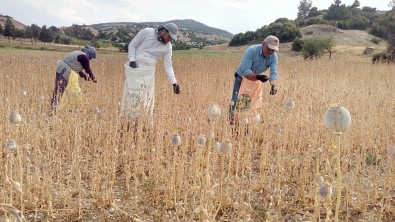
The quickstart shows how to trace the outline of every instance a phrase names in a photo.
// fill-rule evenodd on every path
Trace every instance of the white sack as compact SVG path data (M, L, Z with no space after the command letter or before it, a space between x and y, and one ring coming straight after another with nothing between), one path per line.
M127 116L133 118L137 118L141 113L142 109L146 111L149 116L152 117L154 105L154 98L155 76L155 68L131 68L128 63L124 65L125 70L125 74L126 80L124 86L123 94L121 102L120 115L123 116Z

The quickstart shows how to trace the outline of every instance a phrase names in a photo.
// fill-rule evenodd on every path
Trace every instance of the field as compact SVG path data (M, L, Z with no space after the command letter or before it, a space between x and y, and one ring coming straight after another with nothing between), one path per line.
M334 221L339 187L341 191L339 221L395 221L395 125L395 65L373 64L366 58L351 59L334 54L332 61L325 58L305 62L299 57L279 55L279 90L276 96L269 95L269 84L263 84L263 105L259 112L261 121L246 116L250 123L233 127L228 124L227 113L233 82L232 77L243 51L200 50L174 53L173 64L181 90L180 96L174 94L163 70L162 61L157 64L154 127L146 126L143 121L135 122L119 117L118 112L124 81L123 65L127 59L126 54L115 52L98 53L97 59L92 61L92 67L99 83L80 81L84 103L78 111L49 115L49 103L54 84L55 63L68 52L0 48L0 140L4 148L0 157L0 220L16 221L24 216L25 221L286 221ZM323 127L324 112L335 103L349 109L352 119L351 126L340 136ZM218 119L210 119L206 110L211 103L218 103L222 112ZM219 143L232 143L231 154L222 155L214 147ZM322 184L332 187L332 194L325 200L317 193ZM21 115L22 123L14 124L9 121L9 114L15 111ZM199 145L197 139L201 133L207 138L203 145ZM17 142L16 150L6 149L11 140ZM179 145L171 144L176 134L182 139ZM294 108L286 106L291 100L296 104ZM341 164L339 175L337 166L338 156ZM127 124L132 127L126 131Z

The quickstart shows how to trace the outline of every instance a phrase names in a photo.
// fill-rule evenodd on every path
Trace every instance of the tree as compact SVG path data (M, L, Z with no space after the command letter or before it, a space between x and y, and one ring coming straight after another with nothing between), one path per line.
M341 0L336 0L334 1L335 5L339 6L341 4Z
M301 0L298 7L297 17L300 18L298 17L303 17L307 16L312 6L312 1L310 0Z
M262 33L262 38L264 38L268 35L274 35L279 38L280 42L293 42L295 38L299 37L303 37L299 29L293 21L286 18L279 18L274 22L272 23L266 28L264 33Z
M54 40L54 36L53 32L49 29L46 28L46 25L44 25L41 29L39 36L39 40L45 43L49 43L53 41Z
M3 28L1 24L0 25L0 34L3 34Z
M4 32L3 30L3 34L7 39L8 37L9 43L10 41L10 37L12 37L14 33L15 28L13 24L12 23L12 22L8 17L5 24Z
M355 2L349 7L352 8L356 8L360 7L360 2L357 0L353 1Z
M17 37L18 38L20 39L20 43L22 44L22 37L24 36L25 32L23 29L15 29L13 35L12 39L13 38L14 41Z
M34 39L34 43L36 44L36 42L39 37L41 29L38 25L34 24L31 25L32 38Z
M351 17L351 13L348 7L347 8L344 4L340 5L336 4L332 4L329 8L326 15L324 15L324 19L331 21L340 21L345 20Z
M332 37L318 36L319 37L314 37L304 40L303 43L302 56L303 54L304 59L312 59L321 57L326 51L329 52L329 58L331 58L333 48L335 47L335 42L333 38Z
M395 6L395 0L391 0L388 5L390 8L394 8Z
M309 12L308 15L309 18L318 16L322 14L321 10L320 12L317 7L312 7Z

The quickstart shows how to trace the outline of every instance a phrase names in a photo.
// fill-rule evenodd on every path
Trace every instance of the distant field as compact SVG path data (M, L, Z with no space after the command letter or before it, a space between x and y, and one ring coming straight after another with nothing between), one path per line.
M263 105L259 111L261 121L255 122L253 116L241 116L249 120L248 125L228 126L227 113L233 81L233 75L242 55L244 48L195 50L175 52L173 64L181 90L181 95L174 95L163 69L162 60L158 63L156 81L155 125L152 129L141 123L126 132L126 120L118 116L118 111L124 80L123 64L127 61L126 53L99 50L97 58L92 61L92 68L97 76L98 84L80 81L83 97L83 104L78 112L68 112L50 116L48 107L53 88L55 63L65 55L66 50L56 51L31 50L0 47L0 138L3 147L0 159L0 204L5 204L18 215L20 210L27 221L243 221L315 221L334 220L337 190L341 187L337 182L337 150L341 149L341 162L342 182L339 221L395 221L395 155L391 154L391 147L395 145L395 65L372 65L369 58L359 57L348 59L345 54L334 55L332 61L325 58L304 62L300 56L287 56L286 50L279 52L279 90L277 95L269 96L269 84L263 84ZM351 127L338 137L323 126L324 112L335 102L349 109L352 117ZM334 190L329 199L321 201L317 193L319 188L318 175ZM219 119L208 121L207 109L210 103L216 103L223 109ZM213 146L224 141L232 143L232 154L221 156ZM15 110L22 116L22 123L12 125L7 116ZM17 144L17 151L7 151L6 144L13 139ZM196 144L199 133L205 135L206 143L200 147ZM181 137L181 144L176 146L171 143L173 134ZM0 221L16 218L9 213L0 213ZM287 109L284 105L292 100L295 104L294 109Z

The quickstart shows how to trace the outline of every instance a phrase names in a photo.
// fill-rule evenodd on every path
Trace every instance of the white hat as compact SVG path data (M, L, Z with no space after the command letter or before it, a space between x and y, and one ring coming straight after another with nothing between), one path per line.
M274 50L279 51L279 43L280 43L278 38L272 35L268 35L270 36L267 36L263 42L263 43L267 43L267 44L269 48Z
M178 26L177 28L176 24L169 22L171 23L166 23L163 27L168 31L170 36L173 40L177 40L177 36Z

